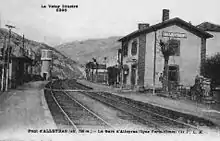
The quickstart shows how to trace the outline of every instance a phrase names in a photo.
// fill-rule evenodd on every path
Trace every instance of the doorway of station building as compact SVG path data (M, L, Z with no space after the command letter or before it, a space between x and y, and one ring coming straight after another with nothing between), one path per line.
M47 73L43 73L43 79L46 80L47 80Z
M129 74L129 69L128 65L124 64L126 65L123 65L123 77L122 75L123 79L123 85L126 85L127 83L127 78Z
M136 75L137 65L135 64L131 66L131 85L133 89L136 84Z
M169 65L168 76L169 86L169 90L171 90L176 89L176 88L179 84L180 79L179 66L180 65Z

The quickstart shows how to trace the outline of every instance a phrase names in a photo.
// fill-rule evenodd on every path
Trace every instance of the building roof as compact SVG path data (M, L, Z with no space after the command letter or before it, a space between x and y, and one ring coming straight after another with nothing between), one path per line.
M205 31L209 31L220 32L220 25L211 23L209 22L204 22L196 26L199 28Z
M104 64L98 64L97 66L92 62L91 66L90 67L91 69L106 69L106 65ZM98 68L96 68L96 67L97 67Z
M157 24L150 26L147 28L141 30L137 30L119 39L118 41L122 41L127 40L131 38L135 37L141 34L146 33L144 34L148 33L161 29L167 27L171 25L175 25L179 26L188 31L200 37L206 38L210 38L214 36L197 27L177 17L175 18L173 18Z
M32 63L34 61L28 57L24 56L16 56L12 54L10 57L12 58L10 59L17 60L21 60L28 63ZM3 56L1 55L0 55L0 60L4 61L3 60ZM0 62L0 64L1 64L1 63Z
M33 63L33 59L30 58L26 56L16 56L12 55L11 58L16 60L20 59L18 60L23 60L23 61L31 63L32 61Z

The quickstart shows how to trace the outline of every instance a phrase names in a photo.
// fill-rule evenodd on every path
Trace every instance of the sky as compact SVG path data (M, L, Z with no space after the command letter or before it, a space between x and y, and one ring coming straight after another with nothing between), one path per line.
M189 21L194 25L207 21L217 24L220 24L220 7L219 9L220 1L218 0L207 0L209 1L201 0L0 0L0 7L1 27L5 27L4 24L11 24L17 27L12 30L19 34L24 34L25 37L36 41L45 42L51 45L56 45L58 44L76 40L84 40L92 38L104 38L112 36L123 36L137 29L137 23L148 23L151 25L161 22L162 18L162 9L170 9L170 18L179 17L185 21ZM54 5L78 5L78 8L67 9L67 12L56 12L56 9L48 7L49 4ZM47 8L41 8L41 5L46 5Z

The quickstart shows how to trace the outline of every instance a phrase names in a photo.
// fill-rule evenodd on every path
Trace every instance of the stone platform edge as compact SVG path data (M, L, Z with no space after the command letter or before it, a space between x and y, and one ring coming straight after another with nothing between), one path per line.
M52 121L53 127L57 128L57 127L55 123L51 113L48 107L48 105L45 98L44 87L41 91L41 103L44 110L44 115L49 118L49 121Z

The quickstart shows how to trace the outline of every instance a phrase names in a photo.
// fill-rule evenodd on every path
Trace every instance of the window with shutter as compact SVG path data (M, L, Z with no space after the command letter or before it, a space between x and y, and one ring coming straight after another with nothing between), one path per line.
M125 58L128 54L128 46L127 42L123 44L123 55Z
M137 40L134 40L132 43L131 52L132 57L133 56L137 54Z
M169 42L169 47L172 47L173 49L173 55L171 56L180 56L180 40L174 39L173 39L169 40L168 44Z

